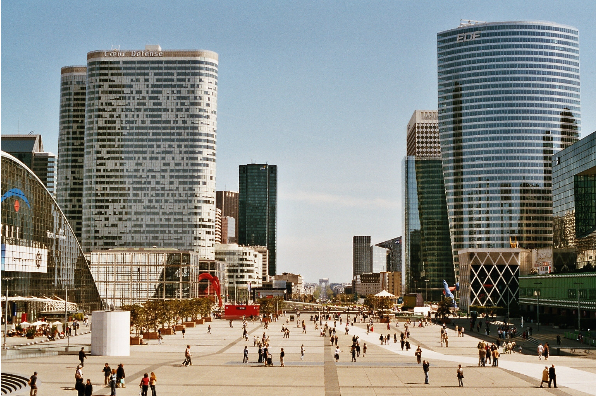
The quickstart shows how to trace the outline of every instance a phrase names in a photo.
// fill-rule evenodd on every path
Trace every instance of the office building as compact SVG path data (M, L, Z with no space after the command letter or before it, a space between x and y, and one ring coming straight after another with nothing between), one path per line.
M45 152L43 148L42 137L38 134L24 134L8 135L1 135L1 143L2 151L7 152L19 160L29 168L37 176L52 195L56 195L55 185L56 155L50 152Z
M371 240L371 236L353 236L353 276L359 275L372 272L372 257Z
M372 267L372 272L377 273L381 272L385 272L388 270L388 266L390 254L390 250L385 248L374 245L371 247Z
M235 244L216 244L215 251L216 260L226 263L227 280L227 284L221 284L221 288L227 293L227 300L236 303L247 303L251 295L251 289L262 287L262 258L261 254L250 247L246 247Z
M42 181L23 163L13 156L1 151L1 238L2 252L1 271L3 295L8 293L12 314L9 318L26 313L29 320L35 321L38 316L64 315L64 300L60 309L52 299L55 295L64 299L68 293L69 312L78 308L85 311L97 310L101 308L100 298L80 245L70 225L51 194Z
M458 27L437 34L438 80L438 114L443 171L454 264L458 265L458 254L461 249L482 248L509 248L512 240L522 248L532 249L553 246L551 155L577 141L580 129L580 85L578 32L576 28L549 22L499 22L491 23L468 21Z
M276 275L272 277L272 281L281 281L290 282L292 285L292 294L297 297L293 298L300 298L300 296L304 294L304 286L303 277L299 274L287 273L285 272L280 275Z
M554 263L555 271L572 271L586 267L595 269L596 263L596 133L594 132L563 150L556 153L552 158L554 246Z
M232 191L216 191L216 207L222 211L222 225L223 229L222 239L222 243L237 243L238 231L239 198L239 193Z
M216 129L218 55L212 51L192 50L163 50L158 46L146 46L145 50L111 50L89 52L87 56L87 80L84 151L82 246L86 252L117 247L160 247L194 251L203 259L214 259L216 205L215 201Z
M248 164L239 166L238 235L238 245L253 246L266 246L268 251L268 276L276 275L276 226L277 198L277 166L265 164Z
M225 280L222 270L224 265L214 260L201 259L196 252L162 248L113 248L115 249L93 251L87 254L90 269L103 303L104 309L119 308L124 305L141 304L150 300L184 299L202 297L206 286L199 281L199 275L206 272L219 277L221 285Z
M440 153L437 112L429 110L415 110L407 127L407 140L408 144L407 155L404 162L405 188L405 290L409 293L422 293L426 290L431 301L441 300L444 280L450 285L454 285L456 272L452 259L450 235L447 212L445 190Z
M61 68L60 106L59 123L58 154L57 202L67 218L80 242L82 237L83 192L85 126L86 89L87 79L87 68L83 66L70 66Z
M388 268L387 266L389 272L401 272L403 267L402 266L402 237L401 236L376 244L376 246L384 248L391 250L390 251L388 259Z

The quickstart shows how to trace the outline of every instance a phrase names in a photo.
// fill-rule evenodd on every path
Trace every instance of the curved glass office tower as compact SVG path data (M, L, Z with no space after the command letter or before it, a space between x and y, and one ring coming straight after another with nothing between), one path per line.
M551 155L577 141L580 127L580 85L578 32L575 28L548 22L501 22L497 23L469 23L437 34L438 68L438 105L440 141L454 264L458 267L457 250L467 248L503 248L516 241L520 247L530 248L552 246Z
M214 259L215 227L216 124L217 118L218 53L200 50L162 50L160 46L146 46L145 51L127 50L94 51L87 54L87 82L84 171L82 247L87 251L118 247L160 247L192 250L205 259Z

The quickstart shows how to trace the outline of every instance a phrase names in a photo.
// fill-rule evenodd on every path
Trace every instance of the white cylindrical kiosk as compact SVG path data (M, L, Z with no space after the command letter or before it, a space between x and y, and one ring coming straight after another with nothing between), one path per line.
M91 347L91 355L106 356L130 356L130 311L93 311L92 316Z

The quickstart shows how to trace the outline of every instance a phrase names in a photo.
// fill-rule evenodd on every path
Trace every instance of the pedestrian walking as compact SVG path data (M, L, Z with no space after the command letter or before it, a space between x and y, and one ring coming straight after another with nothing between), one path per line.
M305 359L304 358L305 351L304 346L302 343L301 348L301 360Z
M77 383L79 383L83 384L83 374L82 369L80 364L78 364L75 373L75 381L76 379L75 390L77 387Z
M458 383L459 387L463 387L463 383L462 379L464 378L463 370L460 363L459 363L457 373Z
M149 383L151 391L152 391L152 396L156 396L156 386L157 380L156 376L154 372L151 372L150 377Z
M367 349L367 345L365 341L364 343L363 350L363 356L365 357Z
M557 388L556 381L556 372L554 364L552 364L552 365L549 369L549 378L548 387L551 388L551 385L554 381L554 387Z
M258 363L262 363L263 353L263 349L261 343L259 343L258 346Z
M340 358L340 354L341 350L340 350L339 346L336 346L334 357L336 362L338 362L339 358Z
M35 373L29 378L28 383L30 387L30 396L37 396L37 389L38 391L37 384L37 372L33 372Z
M93 386L90 379L87 379L85 386L84 393L85 396L92 396L93 390Z
M148 391L149 387L149 383L150 381L149 377L147 373L144 373L144 375L140 382L139 386L141 389L141 396L147 396Z
M189 346L188 344L185 351L185 358L182 364L186 367L190 365L192 365L190 344Z
M182 332L182 337L185 338L186 329L183 325Z
M351 347L351 358L352 356L351 362L356 362L356 351L354 343Z
M78 355L79 355L79 359L81 367L84 367L84 361L86 357L86 355L84 351L84 347L82 347Z
M539 360L541 360L543 355L544 347L542 344L539 344L537 348L537 351Z
M111 390L111 396L115 396L116 395L117 377L117 373L116 369L112 369L109 381L110 386Z
M421 359L422 351L420 346L418 344L417 350L416 348L415 354L417 361L418 365L419 364L421 363Z
M380 340L380 344L383 345L384 343L384 337L381 333L379 339Z
M286 366L284 364L284 358L285 354L284 352L284 348L281 348L280 357L280 366L282 367Z
M104 384L107 385L109 384L109 380L111 373L111 369L108 363L105 363L105 365L103 369L104 375Z
M248 349L246 345L243 352L243 363L247 363L248 361Z
M545 343L544 348L543 346L543 351L544 359L547 360L549 356L549 347L548 343Z
M125 383L125 373L124 366L122 363L118 365L117 372L117 378L118 382L117 387L124 388L126 388Z
M211 325L208 325L208 334L211 334Z
M425 376L425 384L429 384L429 362L425 360L423 362L423 369Z
M547 366L545 366L545 368L542 373L542 376L540 388L543 388L543 384L546 382L547 384L549 381L549 370Z
M85 385L82 380L83 379L77 379L75 387L75 389L77 392L77 396L84 396L85 394Z

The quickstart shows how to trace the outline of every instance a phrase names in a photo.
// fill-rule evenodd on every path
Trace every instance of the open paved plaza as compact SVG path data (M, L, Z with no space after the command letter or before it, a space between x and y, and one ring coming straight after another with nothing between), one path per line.
M224 320L211 321L211 335L206 324L187 329L184 339L181 332L171 336L164 336L163 345L154 340L143 346L131 346L130 357L109 357L87 356L83 370L84 379L90 378L94 386L94 395L110 395L110 389L103 385L103 366L106 361L114 368L120 363L124 364L126 375L126 388L117 388L117 395L139 395L139 381L144 373L155 372L157 378L156 395L364 395L505 396L596 395L596 355L569 355L551 356L547 361L541 360L528 349L521 353L501 354L498 367L478 367L477 346L481 336L467 334L458 338L454 328L448 330L449 347L440 347L440 326L410 327L411 350L403 352L398 343L380 344L380 334L399 335L404 326L392 324L389 332L384 324L374 323L374 333L366 333L365 324L355 323L345 336L345 324L337 323L338 344L342 350L339 361L335 362L330 339L321 337L307 314L301 314L307 325L307 333L282 317L265 330L259 322L248 322L249 341L242 339L242 321L233 321L233 328ZM78 360L76 354L2 360L2 371L28 376L37 370L39 377L39 395L76 395L74 374ZM262 337L263 332L269 337L274 366L268 367L258 363L257 347L253 346L253 336ZM539 388L542 370L553 363L556 368L558 388ZM359 356L356 362L351 362L350 346L353 335L360 336L360 344L367 343L367 354ZM430 361L430 384L425 384L422 366L417 364L414 353L418 345L423 349L422 359ZM90 333L69 339L75 353L83 346L89 349ZM193 366L182 366L186 344L191 345ZM459 388L456 375L458 363L464 368L464 387ZM66 344L66 340L35 345L53 347ZM242 363L244 345L249 348L249 363ZM290 330L290 338L283 338L281 328L284 323ZM285 367L280 367L279 356L281 347L285 352ZM305 347L305 357L301 361L300 346ZM13 338L8 341L13 344L18 340ZM23 390L21 395L27 395L29 391ZM335 321L327 321L333 327Z

